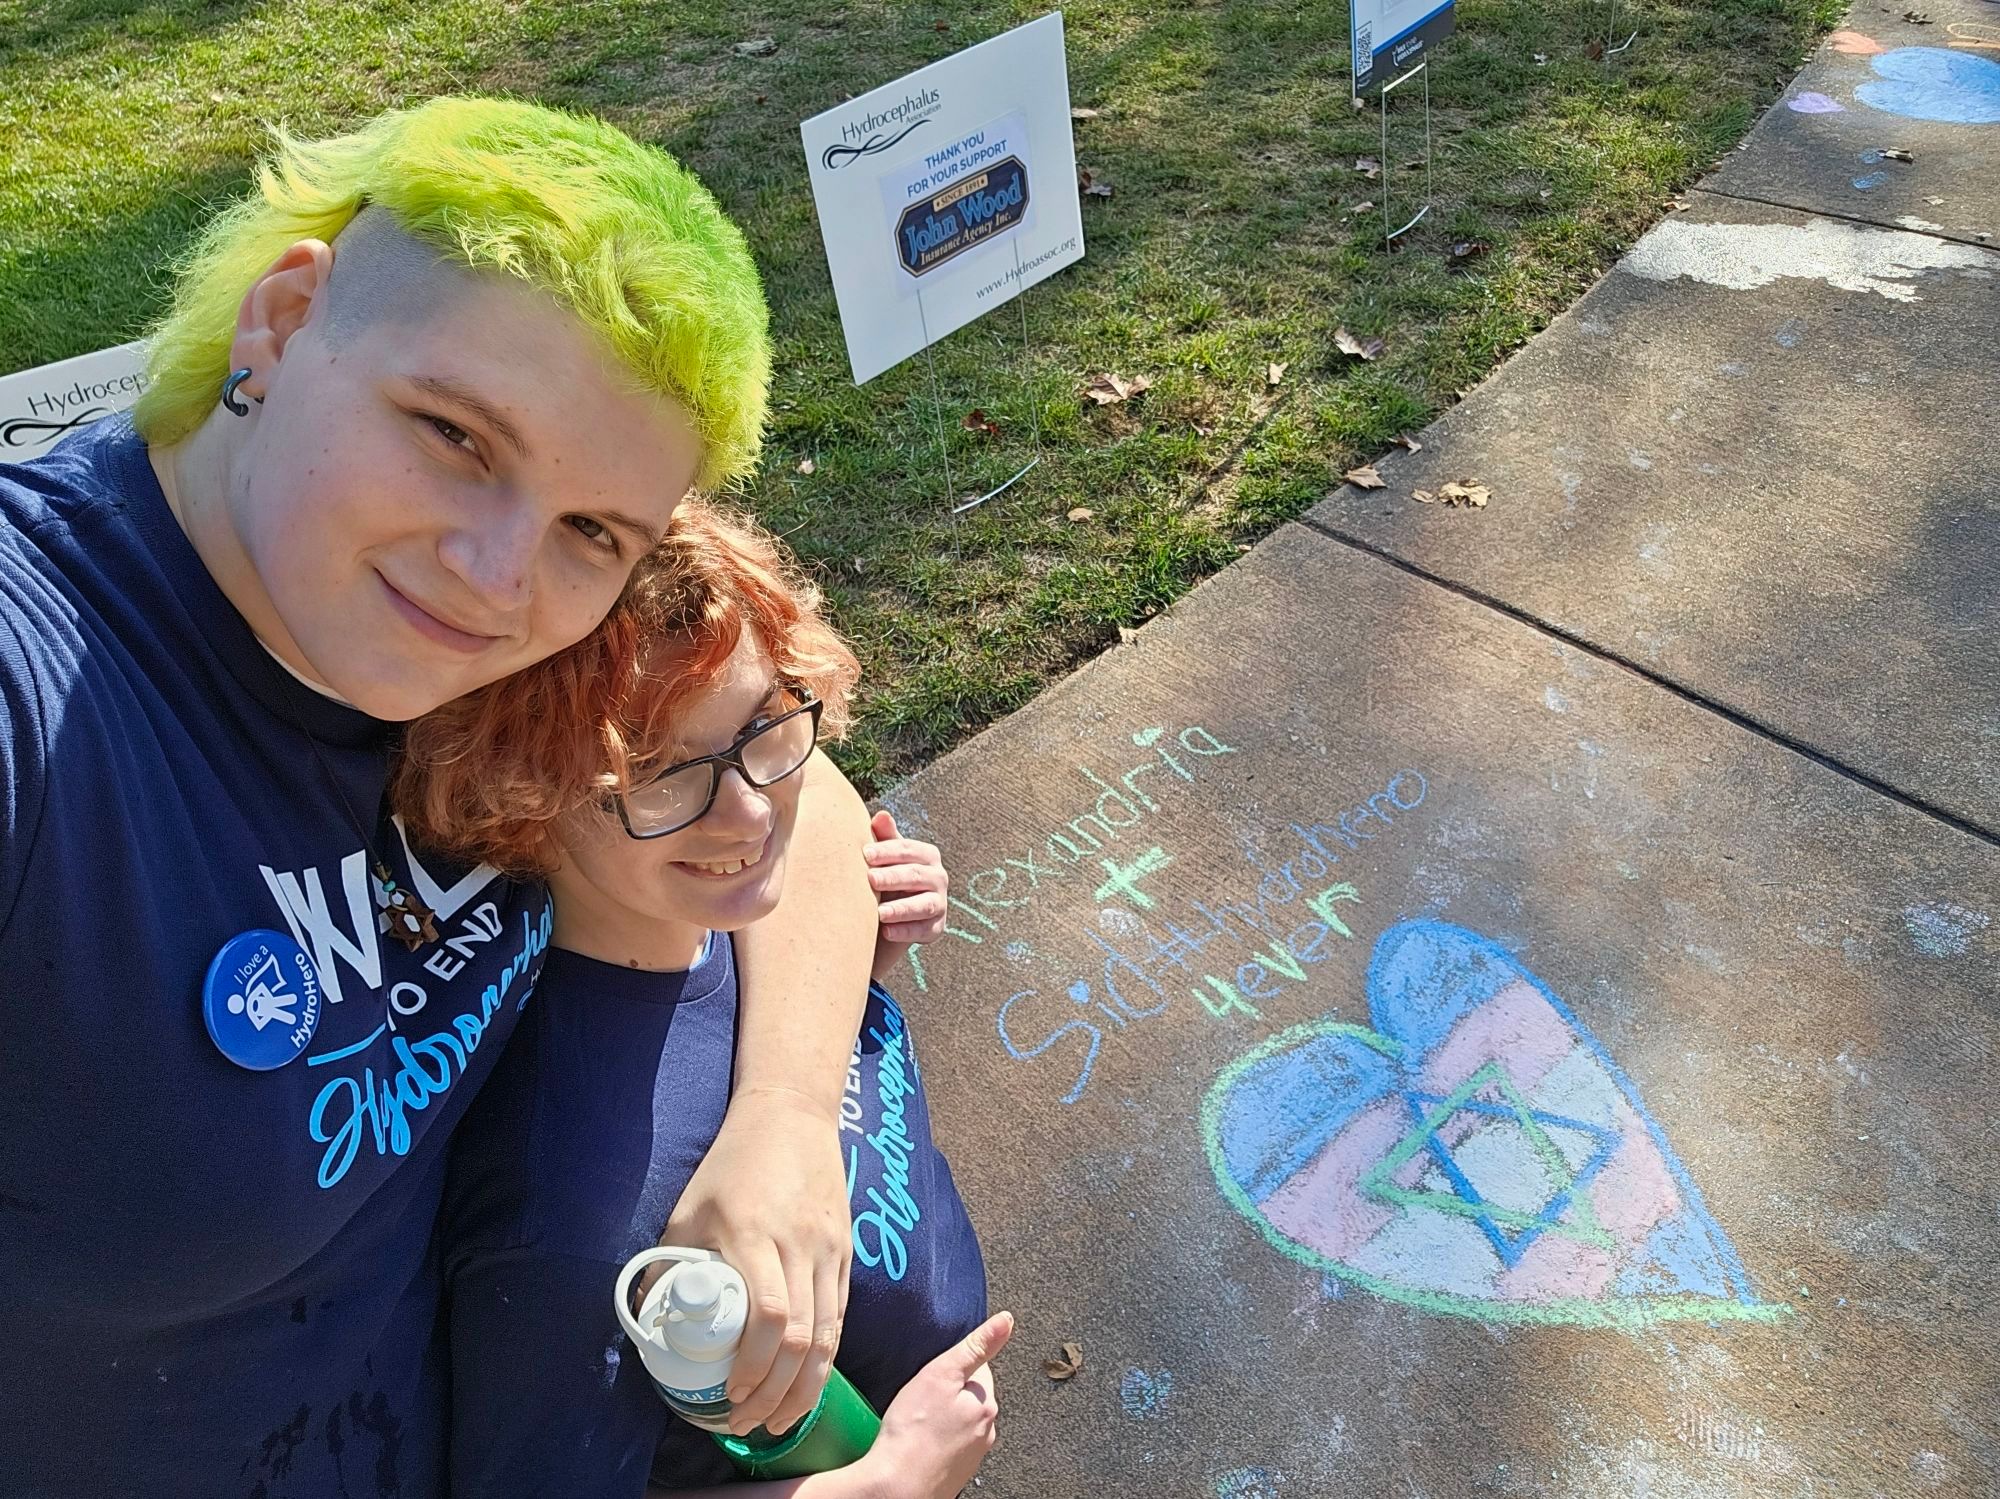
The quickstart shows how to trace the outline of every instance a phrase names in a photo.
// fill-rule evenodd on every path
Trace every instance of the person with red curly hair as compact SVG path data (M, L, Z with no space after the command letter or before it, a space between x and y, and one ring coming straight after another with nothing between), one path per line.
M570 650L433 712L410 727L394 791L409 828L426 844L548 882L556 907L553 944L529 1009L453 1145L438 1239L446 1285L451 1494L639 1499L651 1478L677 1492L730 1481L731 1465L707 1435L672 1418L621 1332L610 1293L621 1266L654 1239L722 1124L735 1064L736 976L733 936L774 908L783 890L802 771L820 735L843 731L859 665L819 611L818 595L760 530L690 503L603 625ZM995 1406L983 1362L1004 1343L1010 1323L986 1317L985 1274L978 1241L932 1132L907 1021L880 981L903 941L937 934L944 874L931 846L897 839L885 818L873 858L881 904L876 979L850 1066L841 1137L848 1174L854 1272L838 1367L887 1418L875 1448L851 1468L771 1489L801 1499L950 1499L968 1480L992 1441Z

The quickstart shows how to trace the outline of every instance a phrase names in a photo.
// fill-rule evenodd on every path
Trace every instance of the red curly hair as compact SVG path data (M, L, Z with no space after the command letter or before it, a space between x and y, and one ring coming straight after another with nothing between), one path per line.
M560 861L559 823L612 791L628 790L665 762L677 717L688 702L716 681L748 628L771 658L781 683L808 690L823 702L821 731L838 738L849 723L849 700L860 671L855 655L822 616L820 593L761 526L694 499L682 504L665 539L640 562L621 601L590 636L547 660L440 707L409 725L392 784L393 801L411 835L429 846L491 863L511 875L547 875Z

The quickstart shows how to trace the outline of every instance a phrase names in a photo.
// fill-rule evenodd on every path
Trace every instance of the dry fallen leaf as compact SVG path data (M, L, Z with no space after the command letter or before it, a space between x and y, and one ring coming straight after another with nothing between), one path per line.
M768 95L764 94L759 94L755 96L755 103L760 106L765 105L768 101Z
M816 462L809 457L799 462L796 471L802 475L812 475L816 470Z
M1690 206L1689 201L1678 197L1671 197L1664 200L1663 205L1668 211L1673 212L1686 211Z
M1539 196L1542 201L1548 201L1552 196L1552 189L1545 188L1540 190Z
M1357 215L1371 211L1376 207L1372 200L1366 200L1345 211L1346 214Z
M865 567L864 559L860 557L851 558L851 567L854 573L860 575L864 573Z
M1448 506L1466 506L1474 508L1484 508L1490 498L1490 491L1484 484L1451 481L1440 486L1438 497Z
M1370 180L1378 178L1380 171L1380 161L1370 157L1357 157L1354 164L1354 170Z
M1401 433L1391 439L1392 443L1414 453L1422 450L1422 443L1408 433Z
M1881 159L1906 163L1912 163L1914 158L1911 152L1903 148L1890 147L1881 149L1879 153Z
M1095 108L1073 106L1070 111L1070 117L1074 120L1088 120L1098 118L1101 112Z
M950 28L949 23L941 19L934 22L934 29L936 32L943 33L949 32Z
M1043 1360L1043 1371L1050 1380L1060 1382L1072 1378L1083 1366L1084 1358L1081 1346L1073 1342L1066 1342L1061 1345L1060 1353Z
M1289 367L1288 363L1271 362L1267 366L1267 384L1271 387L1276 387L1281 384L1284 376Z
M1091 519L1094 513L1091 509L1079 506L1071 509L1067 514L1067 519L1072 522L1081 522Z
M1594 61L1602 59L1606 52L1606 43L1601 40L1594 40L1585 47L1585 54L1587 58Z
M1926 25L1933 24L1932 19L1928 14L1914 10L1910 10L1903 13L1903 19L1907 22L1917 25Z
M999 431L998 424L990 419L982 409L974 409L963 416L961 425L966 430L980 433L989 437L996 436Z
M1140 394L1151 387L1150 376L1140 375L1127 379L1114 373L1102 373L1092 377L1083 393L1088 400L1100 406L1120 403Z
M1549 60L1548 54L1538 52L1533 55L1533 61L1537 67L1546 66Z
M1423 490L1417 490L1412 492L1412 499L1420 503L1427 504L1434 503L1438 498L1436 494Z
M1490 252L1491 246L1489 242L1478 240L1466 240L1452 243L1448 251L1448 263L1455 265L1462 264L1483 256Z
M1138 631L1127 626L1121 625L1117 627L1120 644L1130 645L1137 641Z
M1239 543L1235 545L1235 550L1240 554L1246 554L1253 550L1250 544Z
M772 56L778 51L778 45L774 38L767 36L762 36L734 44L731 49L737 56L749 58L760 58Z
M1366 465L1347 471L1343 476L1347 482L1364 489L1377 489L1387 487L1387 481L1382 478L1373 465Z
M1113 188L1109 183L1098 179L1088 168L1079 169L1078 180L1079 191L1082 195L1108 198L1113 195Z
M1335 339L1336 347L1343 353L1371 362L1378 358L1385 350L1385 341L1378 337L1360 338L1343 326L1336 330Z
M1946 199L1940 196L1927 196L1925 202L1931 206L1940 206L1944 204Z

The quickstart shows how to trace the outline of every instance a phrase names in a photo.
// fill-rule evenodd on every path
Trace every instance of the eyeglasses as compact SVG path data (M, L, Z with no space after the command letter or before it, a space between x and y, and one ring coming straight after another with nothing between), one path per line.
M800 706L746 731L725 751L672 765L643 786L615 798L621 823L630 838L645 840L677 832L701 820L711 810L725 770L734 768L749 786L762 790L797 772L806 763L815 745L823 703L803 691L794 694L804 699Z

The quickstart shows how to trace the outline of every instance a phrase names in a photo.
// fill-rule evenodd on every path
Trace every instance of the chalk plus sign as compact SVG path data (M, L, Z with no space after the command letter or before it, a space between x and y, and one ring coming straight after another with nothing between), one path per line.
M1095 891L1094 899L1101 904L1114 894L1123 895L1141 910L1151 909L1155 902L1135 883L1138 879L1162 869L1173 861L1162 849L1156 846L1143 853L1132 865L1121 867L1109 858L1100 861L1110 878Z

